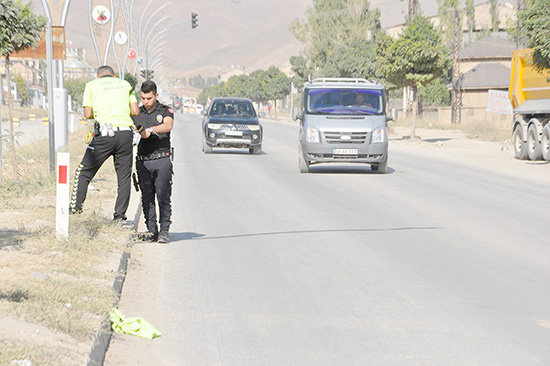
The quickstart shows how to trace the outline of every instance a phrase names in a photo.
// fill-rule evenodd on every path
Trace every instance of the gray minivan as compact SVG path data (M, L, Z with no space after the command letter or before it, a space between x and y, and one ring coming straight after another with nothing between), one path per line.
M386 115L386 100L385 89L381 84L364 79L352 78L320 78L304 84L303 103L302 107L293 110L293 118L300 121L299 142L299 169L301 173L308 173L312 164L323 163L365 163L370 164L372 170L382 173L387 173L388 152L387 121L397 119L396 109L392 109L390 117Z

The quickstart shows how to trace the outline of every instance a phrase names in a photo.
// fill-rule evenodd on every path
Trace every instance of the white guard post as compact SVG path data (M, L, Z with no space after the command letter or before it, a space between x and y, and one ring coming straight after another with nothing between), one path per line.
M58 237L68 237L69 221L69 181L68 176L70 161L70 153L58 152L57 155L57 170L56 219L56 233Z

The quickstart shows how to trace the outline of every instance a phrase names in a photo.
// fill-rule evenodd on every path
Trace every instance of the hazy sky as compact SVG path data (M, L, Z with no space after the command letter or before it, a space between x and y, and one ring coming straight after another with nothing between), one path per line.
M158 20L165 19L154 29L143 30L153 38L156 32L162 31L166 33L157 39L164 44L156 49L162 56L166 68L177 73L211 68L203 73L222 73L233 68L241 68L247 71L268 67L273 64L279 67L287 61L291 55L298 55L303 46L288 29L294 19L302 17L307 7L312 5L312 0L205 0L201 1L181 0L123 0L129 4L134 1L134 19L152 19L151 26ZM97 67L97 55L93 46L88 20L89 0L71 0L66 27L66 37L69 46L86 48L88 55L95 59L93 67ZM384 28L404 23L409 0L370 0L371 8L379 8L381 12L381 23ZM422 13L429 16L437 14L437 0L419 0ZM199 14L199 27L192 30L190 26L191 11ZM33 0L35 12L43 14L42 0ZM93 6L100 4L109 5L108 0L93 0ZM51 3L63 4L63 0L44 0ZM150 4L144 13L145 4ZM152 16L159 7L163 8ZM477 4L488 1L476 1Z

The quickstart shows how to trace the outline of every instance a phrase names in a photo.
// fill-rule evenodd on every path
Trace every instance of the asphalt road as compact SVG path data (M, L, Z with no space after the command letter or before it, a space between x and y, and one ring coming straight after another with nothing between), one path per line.
M312 174L299 174L297 163L297 125L265 121L264 153L255 157L244 150L219 150L213 154L202 154L200 116L177 114L173 138L175 157L172 244L139 244L135 250L119 308L128 316L142 316L163 333L152 341L126 335L115 335L104 365L400 365L550 365L550 247L547 222L550 193L548 182L535 183L431 157L429 152L391 145L388 175L373 174L367 165L324 165L312 167Z

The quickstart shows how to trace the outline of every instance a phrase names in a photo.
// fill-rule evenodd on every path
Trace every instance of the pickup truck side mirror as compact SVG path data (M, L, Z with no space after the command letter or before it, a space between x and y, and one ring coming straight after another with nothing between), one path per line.
M398 112L396 108L392 108L390 114L389 118L388 116L388 121L397 121L398 116Z
M207 115L207 111L208 110L204 109L202 110L201 110L200 114L204 116Z
M258 112L258 117L261 118L265 118L266 115L265 112Z

